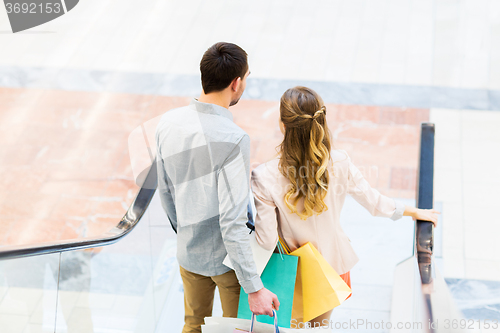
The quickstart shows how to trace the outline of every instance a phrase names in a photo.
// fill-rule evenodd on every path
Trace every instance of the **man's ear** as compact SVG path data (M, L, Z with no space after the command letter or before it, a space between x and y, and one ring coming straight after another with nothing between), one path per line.
M233 91L237 91L239 87L239 86L241 83L241 77L238 77L234 79L231 84L231 88Z

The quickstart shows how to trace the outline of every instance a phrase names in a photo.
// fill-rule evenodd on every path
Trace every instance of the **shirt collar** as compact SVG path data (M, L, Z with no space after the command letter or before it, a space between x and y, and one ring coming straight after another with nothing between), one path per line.
M215 104L199 102L195 97L191 101L190 106L191 106L198 112L222 116L232 121L233 121L233 116L231 112L227 109L221 106Z

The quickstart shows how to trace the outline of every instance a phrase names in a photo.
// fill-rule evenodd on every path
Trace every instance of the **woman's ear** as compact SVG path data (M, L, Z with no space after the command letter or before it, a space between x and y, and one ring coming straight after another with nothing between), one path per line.
M279 126L280 130L284 136L286 129L286 128L284 124L281 120L280 118L279 122Z

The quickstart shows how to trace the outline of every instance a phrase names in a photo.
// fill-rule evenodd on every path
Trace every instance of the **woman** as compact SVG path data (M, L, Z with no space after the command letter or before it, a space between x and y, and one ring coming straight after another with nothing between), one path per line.
M358 260L349 240L340 225L340 214L346 195L349 194L374 216L388 217L394 220L400 219L403 215L411 216L415 219L432 221L436 225L438 211L419 209L407 206L381 194L370 186L361 173L352 163L347 153L342 150L331 149L331 141L326 119L326 109L320 96L311 89L304 87L296 87L287 90L280 99L280 128L284 136L276 158L255 168L252 173L252 187L254 194L257 213L255 223L256 239L261 246L270 250L274 248L280 236L292 251L310 241L350 287L350 271ZM332 310L310 321L312 325L321 325L323 319L329 319Z

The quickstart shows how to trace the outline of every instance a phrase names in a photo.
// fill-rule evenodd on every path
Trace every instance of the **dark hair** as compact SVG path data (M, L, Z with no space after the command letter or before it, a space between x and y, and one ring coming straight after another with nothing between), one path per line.
M247 53L241 48L235 44L223 42L219 42L211 46L204 54L200 63L201 78L203 90L205 94L213 92L221 91L228 87L235 78L239 77L243 78L248 70Z

